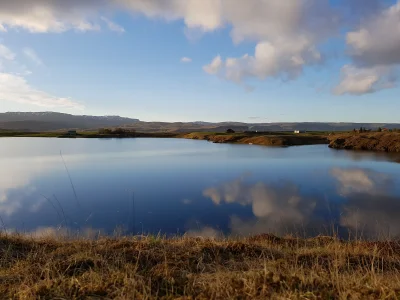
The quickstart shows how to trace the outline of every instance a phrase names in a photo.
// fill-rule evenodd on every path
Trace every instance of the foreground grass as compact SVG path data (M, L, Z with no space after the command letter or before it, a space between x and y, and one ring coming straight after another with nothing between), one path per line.
M212 239L181 237L167 239L149 236L110 238L94 240L74 240L49 238L35 239L14 235L1 235L0 240L0 293L4 298L23 299L147 299L161 298L168 299L178 298L183 299L354 299L400 299L400 244L396 242L346 242L326 237L307 239L280 238L270 235L266 235L243 239Z

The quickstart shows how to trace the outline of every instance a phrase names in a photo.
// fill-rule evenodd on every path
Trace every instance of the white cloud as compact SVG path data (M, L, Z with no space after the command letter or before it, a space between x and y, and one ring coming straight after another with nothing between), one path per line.
M120 33L124 33L125 31L125 29L121 26L115 23L107 18L103 17L100 18L106 23L106 24L111 31L114 31Z
M400 2L399 2L373 16L363 23L357 31L348 32L346 39L350 49L350 54L357 63L368 66L400 64Z
M334 15L329 9L328 1L316 1L312 0L298 1L254 1L250 6L248 1L224 1L223 19L232 26L231 36L236 43L246 40L253 40L257 42L254 55L245 54L240 57L229 57L224 61L219 57L215 58L211 63L203 68L207 73L214 74L233 82L240 83L247 78L256 78L263 80L269 77L282 77L286 79L293 79L300 75L306 66L321 62L322 56L317 48L318 43L328 37L333 33L336 23Z
M345 65L341 70L341 78L340 82L336 88L334 89L334 93L338 95L348 94L359 95L375 92L381 90L395 87L395 78L393 71L389 68L384 66L365 68L359 68L353 65Z
M4 30L12 28L22 28L31 32L41 33L46 32L61 32L72 29L80 31L98 30L99 26L90 20L92 17L96 17L96 13L101 7L105 7L107 1L82 0L84 1L72 0L68 1L60 0L15 0L11 1L0 1L0 24Z
M210 64L204 67L205 72L212 74L218 74L224 78L233 82L240 83L247 77L255 77L261 80L271 77L281 77L289 79L293 79L300 75L304 67L311 64L317 63L321 61L321 55L318 50L314 47L313 42L302 36L291 39L293 40L278 39L273 42L265 41L261 42L256 45L254 57L247 54L239 58L227 58L225 62L222 61L220 56L216 57Z
M183 63L188 63L192 62L192 59L188 57L182 57L180 61Z
M60 98L46 93L42 91L38 90L34 88L29 85L24 77L17 75L6 73L0 73L0 101L11 101L52 108L53 107L59 107L79 109L83 109L84 106L67 98Z
M375 10L369 12L368 18L363 19L357 30L346 33L346 41L349 48L349 54L353 61L353 65L347 65L342 68L342 76L340 84L334 90L335 93L340 95L345 93L359 95L367 93L373 93L383 89L396 87L398 67L400 63L400 1L388 8L377 10L377 4L374 5Z
M9 49L9 48L2 44L0 44L0 59L13 60L15 59L16 54Z
M39 56L37 54L33 49L29 48L25 48L23 51L24 55L34 62L35 64L40 66L44 64L43 63Z

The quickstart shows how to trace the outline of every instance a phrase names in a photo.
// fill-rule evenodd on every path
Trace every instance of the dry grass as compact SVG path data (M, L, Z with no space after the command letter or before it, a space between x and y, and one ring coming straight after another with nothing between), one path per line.
M263 134L265 133L240 133L228 134L220 133L198 132L186 134L181 137L189 139L207 140L216 143L228 143L249 144L269 146L288 146L303 145L326 144L328 143L328 139L326 138L326 134L321 133L320 135L316 135L287 133L283 134L277 133Z
M330 136L330 143L329 147L338 149L359 150L365 150L387 152L395 152L400 153L400 132L369 132L367 133L357 133L337 134Z
M309 239L279 238L269 234L245 239L227 239L215 240L200 238L180 237L168 239L150 236L136 237L103 238L96 240L75 240L48 238L35 239L24 236L2 234L0 238L0 296L5 299L150 299L158 298L169 299L366 299L400 299L400 244L396 242L347 242L327 237Z

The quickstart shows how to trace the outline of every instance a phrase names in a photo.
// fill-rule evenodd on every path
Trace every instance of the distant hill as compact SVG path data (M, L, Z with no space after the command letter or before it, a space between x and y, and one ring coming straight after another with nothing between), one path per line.
M292 131L296 130L319 131L347 131L356 128L364 127L368 129L376 129L379 127L392 129L393 128L400 128L400 124L388 123L341 123L307 122L263 123L221 122L217 123L197 121L193 122L144 122L137 119L120 117L121 116L96 116L78 115L50 112L8 112L6 113L0 113L0 129L7 130L32 131L53 131L69 129L91 130L100 128L119 127L134 129L141 132L185 132L202 131L225 132L228 128L238 131Z
M103 127L109 127L120 126L134 123L140 121L137 119L125 118L117 116L99 116L75 115L52 112L7 112L5 113L0 113L0 129L8 129L30 131L51 131L65 129L95 129Z

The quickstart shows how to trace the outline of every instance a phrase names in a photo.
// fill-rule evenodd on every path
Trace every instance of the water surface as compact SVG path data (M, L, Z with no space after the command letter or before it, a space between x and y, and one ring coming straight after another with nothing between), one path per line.
M63 232L67 230L79 230L84 233L100 232L110 234L117 229L124 233L183 234L213 236L222 234L245 235L272 232L278 234L298 234L306 236L337 233L343 236L355 236L367 238L400 236L400 157L396 155L331 150L325 145L278 148L248 145L215 144L203 141L176 139L63 139L45 138L0 138L0 208L1 226L7 230L40 234L44 232Z

